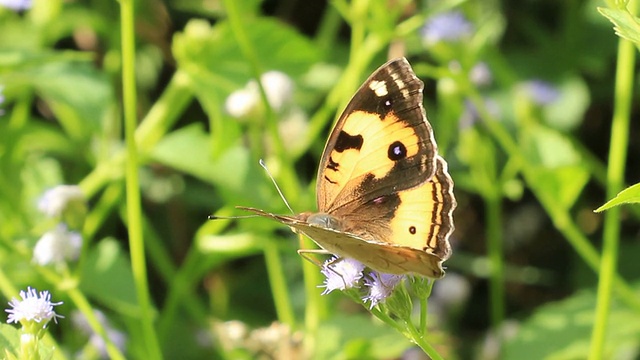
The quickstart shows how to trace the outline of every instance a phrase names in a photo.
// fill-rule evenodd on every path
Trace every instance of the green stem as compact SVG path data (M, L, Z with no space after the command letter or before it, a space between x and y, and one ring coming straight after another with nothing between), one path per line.
M501 198L498 191L494 189L494 194L485 198L485 211L487 215L487 227L486 232L488 244L488 256L491 264L490 289L490 310L492 326L494 331L498 331L499 327L504 319L505 300L504 279L503 242L501 227L502 227L501 219L502 207Z
M614 110L611 135L607 176L607 198L613 198L622 188L624 181L624 173L629 133L630 117L634 80L635 48L632 42L620 38L618 49ZM605 212L604 217L603 251L600 265L595 320L593 325L589 358L591 360L601 359L603 355L612 297L612 291L617 267L620 231L620 207L614 207ZM630 1L627 5L629 10L632 14L636 12L638 1Z
M534 179L533 168L527 165L526 159L515 142L501 124L490 113L478 93L472 90L469 95L474 104L477 108L485 126L500 145L519 167L523 173L528 185L543 206L556 227L569 242L583 260L597 273L599 269L600 259L596 250L573 221L569 213L556 198L548 195L544 189L540 189ZM633 309L640 311L640 300L626 282L616 275L614 282L615 288L622 300Z
M188 78L179 70L172 78L160 97L153 105L136 130L135 138L141 153L145 154L153 148L166 132L176 123L183 111L193 99L193 95L189 88ZM115 154L110 158L98 164L79 184L86 196L90 198L102 188L115 179L119 179L122 175L125 159L125 150Z
M324 13L315 38L316 47L324 54L329 53L333 47L342 23L342 20L339 13L334 6L327 6Z
M419 324L419 328L424 336L427 334L427 317L428 305L427 298L425 297L421 297L419 298L420 306L419 304L420 310Z
M321 321L326 319L328 315L327 301L321 297L321 293L318 288L321 282L320 269L310 261L305 261L303 258L302 264L305 298L306 300L304 324L305 331L304 346L306 352L310 354L314 353L316 336ZM299 243L301 249L312 249L317 245L302 235L299 235Z
M295 317L290 299L281 259L277 245L272 239L268 239L264 245L264 256L274 301L279 321L290 326L292 329L295 325Z
M444 359L430 343L426 341L425 336L421 332L417 330L413 323L409 321L405 321L407 329L408 328L411 335L411 340L417 345L428 355L430 359L435 360L442 360Z
M358 58L365 38L366 30L367 11L369 7L369 0L353 0L349 10L349 16L351 29L350 56L351 60Z
M81 313L83 314L92 330L97 334L105 341L107 353L110 359L121 360L125 360L124 356L107 335L105 328L96 317L92 307L88 300L78 288L74 287L67 290L67 294Z
M137 121L136 111L137 103L135 76L135 61L134 0L120 0L120 6L121 12L123 100L126 144L126 196L128 227L133 277L135 282L137 297L141 312L141 321L142 337L146 345L145 353L151 359L163 359L157 339L153 322L153 310L149 293L142 227L140 195L140 187L138 175L139 158L135 136Z

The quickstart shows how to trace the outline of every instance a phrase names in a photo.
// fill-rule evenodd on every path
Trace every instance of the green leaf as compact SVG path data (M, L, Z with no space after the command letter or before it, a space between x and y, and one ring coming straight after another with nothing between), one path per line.
M191 75L193 81L197 82L206 81L206 89L216 88L230 92L242 86L253 77L251 65L245 58L228 23L223 21L212 27L204 20L192 20L186 26L184 32L175 36L173 46L173 52L181 69ZM272 19L248 19L246 31L250 42L253 46L263 71L279 70L293 77L306 73L311 66L319 60L318 52L312 42L284 24Z
M156 161L215 185L219 194L228 202L236 204L251 204L255 206L265 206L267 201L258 202L261 199L272 198L266 194L274 195L274 192L257 162L253 163L247 148L240 145L234 145L227 148L225 152L215 159L210 154L211 140L200 124L194 124L175 131L166 136L155 146L150 155L152 159ZM212 193L212 201L215 194Z
M380 323L372 323L371 319L361 314L357 315L347 315L343 314L323 323L317 333L317 346L313 359L378 359L399 358L412 345L408 340L393 329Z
M561 95L558 100L551 103L543 108L545 122L551 127L564 131L568 131L574 129L579 126L585 117L583 117L590 103L589 89L584 80L576 77L571 77L558 84L558 89Z
M194 92L201 102L205 104L213 102L219 104L232 92L244 86L254 75L252 68L242 52L228 23L223 20L212 27L204 20L192 20L186 25L185 30L174 37L173 52L180 69L190 76ZM318 52L312 42L282 23L271 19L256 18L246 20L246 33L260 63L261 71L279 70L295 78L307 72L311 66L319 60ZM220 114L210 107L204 106L211 118Z
M164 137L156 146L151 153L152 159L208 182L212 182L240 192L247 177L249 157L248 149L238 146L229 148L221 158L214 161L210 155L209 149L211 145L209 135L204 130L200 124L193 124L173 132Z
M22 359L23 357L19 356L21 347L20 344L20 331L14 326L0 323L0 359L7 360ZM53 354L54 356L53 348L51 344L50 338L45 337L39 341L38 351L39 359L54 359ZM31 358L38 358L36 357L28 357ZM55 357L56 359L60 357Z
M115 100L111 86L106 75L95 70L90 64L82 63L57 63L35 69L30 73L33 77L34 85L56 115L68 134L79 141L87 141L91 135L100 131L102 123L109 114L112 104Z
M525 153L534 168L527 180L530 186L538 188L557 200L565 209L569 209L575 202L589 179L589 172L582 161L581 156L567 137L559 131L537 125L530 125L522 134L522 144Z
M202 253L225 257L225 259L242 257L258 253L263 247L265 239L256 237L254 233L237 233L239 234L221 235L206 235L197 239L197 243L198 247Z
M18 329L14 326L9 325L0 323L0 358L4 358L6 354L5 351L14 356L18 355L20 347L19 338L20 337Z
M541 307L538 311L521 325L516 335L505 344L503 359L507 360L514 359L522 360L533 359L588 359L590 335L592 330L595 304L596 300L594 291L582 291L567 299ZM640 314L624 306L614 303L611 309L610 321L607 334L605 359L635 358L639 355L640 343Z
M80 286L83 292L96 299L103 304L115 310L132 314L136 313L138 309L134 282L128 257L122 250L116 240L108 238L101 241L94 247L83 262L83 267L81 273L83 275Z
M640 182L625 189L619 193L614 198L610 200L606 203L595 210L595 212L600 212L622 204L631 203L640 203Z
M613 23L616 35L636 43L636 46L640 45L640 19L629 12L623 4L621 4L619 9L614 9L598 7L599 12Z
M589 172L580 166L564 166L555 168L536 168L536 170L531 172L532 175L527 180L533 183L530 185L541 189L555 199L566 209L571 208L584 188L589 179Z

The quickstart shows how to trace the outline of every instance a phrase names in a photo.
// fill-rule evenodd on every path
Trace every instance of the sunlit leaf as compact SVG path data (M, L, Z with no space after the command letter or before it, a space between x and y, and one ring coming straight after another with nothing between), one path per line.
M618 9L614 9L598 7L598 11L607 18L614 24L614 28L616 35L617 35L633 42L638 46L640 43L640 19L629 12L626 8Z
M585 359L589 357L589 341L592 330L596 297L594 291L583 291L565 300L550 304L539 308L531 317L521 324L514 338L508 340L504 348L503 359L507 360L514 359ZM625 306L614 303L611 310L605 348L607 359L635 358L639 355L640 343L640 317L637 313Z
M640 182L625 189L619 193L612 199L606 203L595 210L595 212L600 212L622 204L636 203L640 203Z

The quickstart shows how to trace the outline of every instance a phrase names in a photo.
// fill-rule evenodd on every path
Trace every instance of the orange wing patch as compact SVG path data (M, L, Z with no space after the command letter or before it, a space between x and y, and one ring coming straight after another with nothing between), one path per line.
M452 214L456 204L453 192L453 183L446 170L446 162L438 156L435 176L429 181L413 189L399 192L401 203L390 223L392 234L390 239L396 244L424 250L445 259L450 256L450 247L448 243L448 238L454 229Z

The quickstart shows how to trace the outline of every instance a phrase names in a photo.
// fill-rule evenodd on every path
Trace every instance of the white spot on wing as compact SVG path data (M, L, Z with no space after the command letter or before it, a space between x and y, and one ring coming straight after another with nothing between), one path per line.
M388 95L388 92L386 84L384 81L378 81L374 80L369 83L369 88L377 95L375 96L382 97Z
M405 84L399 76L398 73L391 73L391 76L405 99L409 98L409 92Z

